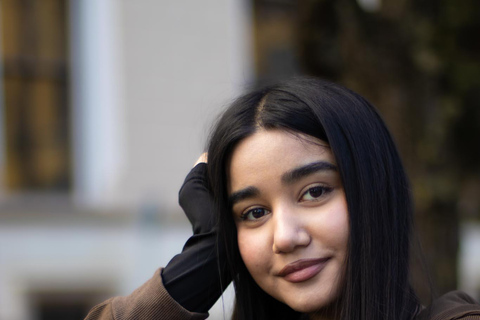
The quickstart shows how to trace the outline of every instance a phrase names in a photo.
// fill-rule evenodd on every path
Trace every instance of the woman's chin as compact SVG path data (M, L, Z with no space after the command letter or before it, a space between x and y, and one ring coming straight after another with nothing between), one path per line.
M295 311L307 314L319 316L322 315L322 320L324 317L329 318L327 315L336 314L335 310L339 311L338 310L338 300L336 299L332 301L331 299L324 300L317 297L317 299L313 298L301 300L286 301L286 304ZM313 320L317 317L312 317Z
M306 300L308 301L296 301L288 303L287 304L289 307L298 312L304 313L306 314L315 313L324 308L324 304L323 303L310 300Z

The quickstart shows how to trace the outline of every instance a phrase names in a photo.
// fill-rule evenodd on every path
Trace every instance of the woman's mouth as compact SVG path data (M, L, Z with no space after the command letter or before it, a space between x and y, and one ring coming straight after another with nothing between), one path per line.
M276 275L282 277L287 281L294 283L303 282L308 280L312 278L322 271L325 266L330 258L321 258L317 259L301 259L287 265L281 270Z

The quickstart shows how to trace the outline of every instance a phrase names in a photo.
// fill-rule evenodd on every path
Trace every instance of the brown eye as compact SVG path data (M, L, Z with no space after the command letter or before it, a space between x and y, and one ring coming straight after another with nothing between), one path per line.
M269 211L263 208L256 208L249 210L241 215L242 220L246 220L253 221L257 220L261 218L269 213Z
M319 185L309 188L302 196L301 201L315 201L319 200L319 199L332 191L333 189L329 187Z
M325 190L324 188L320 187L314 187L309 190L310 196L314 198L317 198L324 194Z

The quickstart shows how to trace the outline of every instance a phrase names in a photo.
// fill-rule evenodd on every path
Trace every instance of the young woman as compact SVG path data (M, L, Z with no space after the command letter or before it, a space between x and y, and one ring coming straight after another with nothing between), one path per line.
M480 319L480 306L463 293L452 293L445 296L426 309L420 305L410 283L409 252L412 223L412 207L408 182L395 146L389 133L375 109L359 95L339 85L311 78L299 78L249 93L237 99L220 118L211 136L208 151L208 165L198 165L190 174L180 194L181 204L194 226L196 241L189 240L182 254L173 259L166 268L131 296L112 300L94 309L88 319L103 319L116 313L116 319L150 319L204 319L206 312L231 277L235 285L236 303L234 319L455 319ZM211 211L218 211L218 266L212 256L216 229L211 222ZM206 170L216 206L214 210L208 193ZM209 292L199 299L206 288Z

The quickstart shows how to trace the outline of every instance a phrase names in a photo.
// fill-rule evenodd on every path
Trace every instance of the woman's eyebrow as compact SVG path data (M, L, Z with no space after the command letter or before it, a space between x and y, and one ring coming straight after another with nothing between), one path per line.
M235 192L231 194L228 198L228 202L230 206L232 206L238 202L243 200L257 196L261 193L260 192L258 188L251 186L246 188L245 188Z
M338 171L337 166L329 162L325 161L318 161L320 162L315 162L302 166L296 168L283 174L281 178L282 182L286 184L291 184L297 181L302 178L319 171Z

